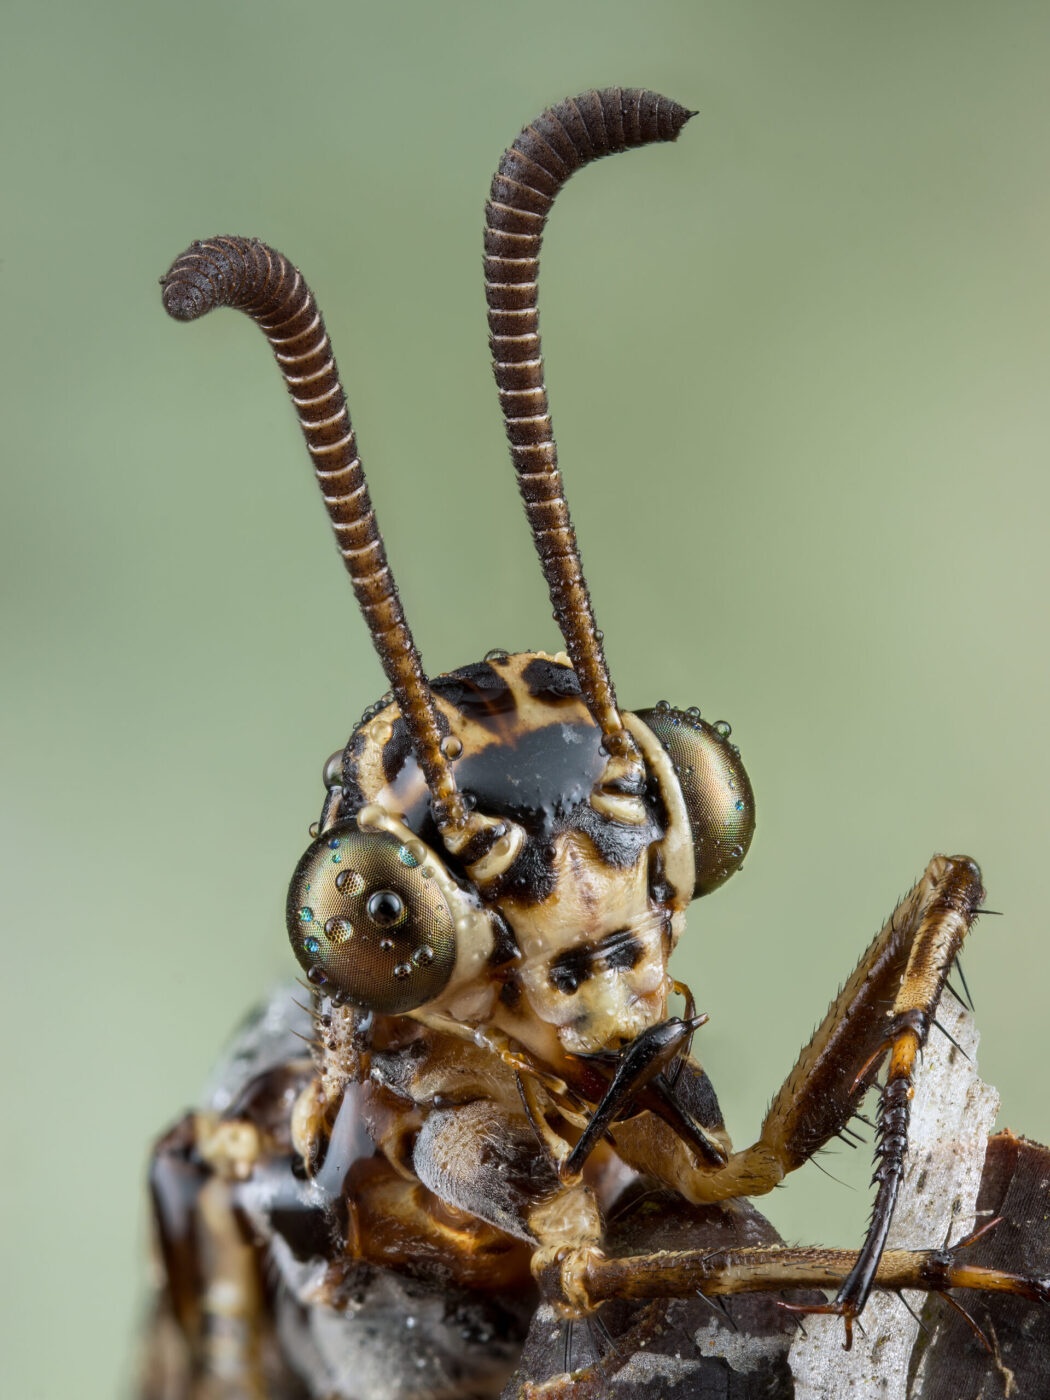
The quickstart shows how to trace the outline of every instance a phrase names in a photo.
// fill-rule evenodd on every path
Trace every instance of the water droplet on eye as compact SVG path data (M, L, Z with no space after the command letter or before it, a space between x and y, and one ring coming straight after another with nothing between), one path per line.
M314 966L307 970L307 977L308 981L315 985L323 985L327 979L324 970L318 966Z
M428 865L423 867L421 873L424 880L431 880L434 876L434 871L432 867Z
M732 729L730 724L723 720L719 720L712 726L720 738L726 739L731 735Z
M662 699L657 702L655 709L662 712L669 710L671 707L669 703L666 699Z
M409 868L416 868L419 864L419 860L412 850L405 846L401 846L398 851L398 858L401 863Z
M742 859L744 852L742 845L736 845L730 850L729 855L732 860L738 860Z
M736 781L732 778L727 779L727 785L730 790L735 790L736 786Z
M312 908L308 906L302 906L299 911L299 920L304 923L309 923L313 921L314 915Z
M381 951L388 952L392 951L395 946L393 939L385 938L380 940L379 946Z
M393 977L399 980L403 980L411 976L412 968L410 964L406 963L396 964L393 970Z
M701 718L701 712L698 706L691 706L685 712L687 717L695 720Z
M501 664L506 662L509 658L509 654L503 649L497 648L489 651L485 654L483 659L485 662Z
M304 940L303 945L307 953L313 955L318 953L320 949L320 942L316 937L310 936Z
M334 917L328 919L325 924L324 931L333 941L342 942L353 936L353 926L345 919Z
M462 741L455 734L448 734L441 740L440 747L442 753L448 760L453 760L459 757L463 749Z
M336 888L347 895L358 895L364 889L365 883L360 873L351 869L343 869L336 877Z
M328 844L331 849L335 850L339 848L341 844L341 839L337 837L329 838Z
M435 958L434 950L428 945L416 949L412 956L412 961L419 967L423 967L430 966Z
M370 918L381 927L391 927L400 922L405 916L405 903L398 894L390 890L379 890L369 897L366 907Z
M735 804L735 810L740 811L744 810L745 804L743 800L738 800Z

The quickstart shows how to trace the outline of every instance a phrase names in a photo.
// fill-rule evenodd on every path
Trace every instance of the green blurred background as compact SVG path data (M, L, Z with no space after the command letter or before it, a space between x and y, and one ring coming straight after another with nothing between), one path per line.
M324 305L405 606L431 670L447 669L491 649L559 646L514 489L487 364L480 268L481 205L499 152L546 103L597 84L649 85L701 110L679 142L590 169L562 195L546 244L541 298L552 400L571 502L617 688L629 707L668 699L732 721L757 791L760 828L743 876L696 912L676 964L713 1018L698 1042L738 1140L752 1132L795 1052L876 926L934 850L967 850L983 862L993 908L965 958L984 1036L981 1067L1003 1092L1005 1123L1050 1137L1045 1075L1048 646L1047 457L1050 446L1050 11L1045 4L648 1L530 4L8 3L3 7L0 256L7 461L2 486L5 856L9 866L4 971L2 1386L11 1397L121 1395L146 1284L143 1171L150 1138L192 1101L222 1040L250 1002L292 970L282 925L285 884L321 802L320 764L383 684L330 542L292 416L259 333L233 314L183 329L163 317L155 280L190 239L223 231L265 236L301 264ZM868 1154L825 1162L853 1191L807 1168L768 1207L788 1236L856 1241L867 1213Z

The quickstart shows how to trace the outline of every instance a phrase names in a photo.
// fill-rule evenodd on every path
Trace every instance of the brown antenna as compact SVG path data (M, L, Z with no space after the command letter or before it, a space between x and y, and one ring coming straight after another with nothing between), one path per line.
M525 508L557 620L590 711L603 733L605 750L612 755L635 755L633 740L623 726L601 644L562 485L545 384L538 323L537 288L539 250L545 223L557 192L575 171L603 156L658 141L673 141L693 113L662 96L645 90L613 88L587 92L551 107L523 131L501 159L486 207L485 268L490 343L506 430Z
M333 353L316 301L297 269L281 254L260 241L234 237L220 237L193 244L172 266L162 281L164 307L176 320L193 321L219 305L241 309L257 323L270 343L294 404L341 554L380 660L410 733L412 746L431 795L435 820L444 834L460 833L468 823L468 813L440 745L442 736L435 707L386 557L366 483Z

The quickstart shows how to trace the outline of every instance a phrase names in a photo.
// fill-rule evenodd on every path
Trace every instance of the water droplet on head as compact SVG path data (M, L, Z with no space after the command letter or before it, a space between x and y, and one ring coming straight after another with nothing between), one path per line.
M309 982L315 985L323 985L327 979L324 970L318 966L313 966L307 970L307 978Z
M312 822L308 829L308 833L312 839L316 839L319 833L319 822Z
M414 868L419 865L419 861L415 854L406 846L401 846L398 851L398 858L401 863L407 867Z
M455 734L448 734L441 740L440 747L442 753L448 760L453 760L459 757L463 749L462 741Z
M507 651L500 648L492 649L485 653L483 660L486 662L500 664L504 663L509 659L509 655Z
M308 906L302 906L299 911L299 920L304 923L309 923L313 921L314 915L312 908Z

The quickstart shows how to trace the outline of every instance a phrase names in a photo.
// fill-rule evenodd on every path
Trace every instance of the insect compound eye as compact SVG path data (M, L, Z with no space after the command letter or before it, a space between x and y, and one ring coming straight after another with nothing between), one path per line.
M402 1014L435 999L449 982L457 957L453 918L442 890L416 854L389 832L361 832L354 823L332 827L311 844L297 866L288 894L287 925L293 949L312 986L361 1008L381 1014Z
M651 729L669 755L680 784L689 819L694 848L695 872L694 898L714 891L739 869L748 850L755 828L755 805L753 791L736 746L729 743L730 727L723 723L712 725L703 720L696 709L680 711L662 701L656 708L638 711L638 717Z

